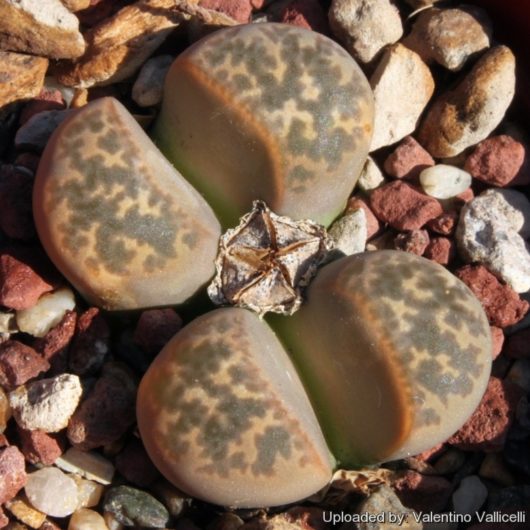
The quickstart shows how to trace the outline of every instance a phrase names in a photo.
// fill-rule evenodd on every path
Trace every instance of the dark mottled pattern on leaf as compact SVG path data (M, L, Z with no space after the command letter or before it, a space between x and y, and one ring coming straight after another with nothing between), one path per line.
M299 186L301 192L309 181L315 179L314 162L322 163L327 171L333 171L343 162L343 158L356 149L357 141L368 134L362 127L351 125L360 122L364 110L359 103L365 103L371 99L366 87L357 81L355 73L340 67L339 59L351 59L345 51L335 46L327 39L319 35L313 35L311 39L300 38L300 30L264 25L259 33L255 30L253 38L238 36L238 31L229 39L222 36L212 38L211 46L201 56L203 68L232 90L248 108L257 110L272 117L270 127L279 131L287 127L286 142L290 156L294 156L299 162L290 169L287 178L293 187ZM284 122L286 104L292 105L303 119L295 117L288 123ZM281 64L281 77L276 74Z
M115 109L108 105L103 112L98 109L84 112L83 120L79 120L61 140L61 156L68 160L72 173L72 178L65 177L61 187L57 187L54 197L55 207L65 206L66 215L60 227L62 234L61 244L75 255L78 248L83 247L93 241L92 255L87 259L86 266L96 270L100 267L113 274L127 274L129 264L137 255L138 247L151 249L143 261L143 268L147 273L163 267L166 260L176 257L176 243L179 235L190 248L194 243L193 235L175 221L182 213L174 206L174 200L163 191L148 181L151 170L140 162L133 143L127 141L130 135ZM87 149L87 138L96 135L92 149ZM146 208L140 204L142 200L146 202Z
M242 317L231 315L202 321L200 326L194 326L192 337L179 344L177 357L164 368L169 371L156 376L167 383L155 388L157 394L154 398L157 408L165 411L168 418L157 434L157 439L166 439L174 457L183 456L192 447L200 447L196 471L225 478L234 470L257 477L271 475L278 458L290 459L295 457L302 468L306 462L297 421L290 418L274 391L252 359L252 347ZM254 446L253 452L242 449L249 436Z

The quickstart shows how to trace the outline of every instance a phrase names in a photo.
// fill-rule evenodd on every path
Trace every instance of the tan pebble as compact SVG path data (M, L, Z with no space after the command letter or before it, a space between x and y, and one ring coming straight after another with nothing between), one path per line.
M83 57L71 65L65 67L58 76L58 80L65 85L86 88L96 85L109 84L124 80L136 72L145 61L162 43L173 29L181 23L185 17L175 6L174 0L140 0L135 3L124 7L112 17L104 19L101 23L86 33L87 49Z
M79 20L58 0L19 0L15 1L1 0L0 5L0 48L16 51L25 52L55 59L80 57L85 49L85 42L79 30Z
M5 503L5 508L15 516L19 520L30 527L36 529L40 528L46 518L46 514L45 514L31 506L26 496L21 494L14 499Z
M424 11L417 18L410 34L403 40L403 44L415 51L427 62L435 61L452 71L460 70L469 58L489 47L491 30L489 20L486 13L482 10L475 7L465 6L455 9L441 9L435 8Z
M7 423L11 416L11 410L7 396L3 388L0 385L0 433L3 433L6 427Z
M41 57L34 57L18 53L0 51L0 70L2 73L2 81L0 84L0 108L8 104L15 101L36 97L43 87L45 74L48 67L48 59Z
M452 157L459 154L467 148L476 144L486 138L500 122L513 98L515 90L515 57L507 46L496 46L483 55L470 71L453 90L447 91L438 97L428 111L420 126L418 139L433 157L440 158Z
M68 527L68 530L108 530L105 520L100 514L92 510L86 509L81 509L72 514Z
M355 58L364 63L372 61L385 45L396 43L403 34L403 28L398 8L389 0L333 0L329 13L329 19L332 31L345 47Z
M370 151L395 143L414 131L418 120L431 97L434 90L434 81L430 71L419 55L401 44L397 44L387 49L370 79L370 83L374 92L375 108L374 131Z

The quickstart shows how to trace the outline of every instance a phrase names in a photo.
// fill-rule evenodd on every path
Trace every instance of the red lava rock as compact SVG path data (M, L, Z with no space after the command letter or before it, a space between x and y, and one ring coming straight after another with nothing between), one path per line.
M435 161L427 151L411 136L406 136L397 147L386 159L383 166L386 173L393 177L401 179L413 180L418 179L420 172L425 169L434 165Z
M398 234L394 240L394 245L396 249L422 256L429 243L429 236L427 230L418 229L407 232Z
M0 505L5 502L11 500L26 483L26 476L24 456L16 446L8 446L0 450Z
M120 438L135 421L135 405L137 384L128 368L118 363L107 363L103 368L103 374L97 381L88 396L79 406L70 420L67 430L67 436L72 445L81 450L85 451L111 443Z
M502 283L485 267L481 265L467 265L455 271L455 275L467 285L481 302L487 314L490 324L503 328L514 324L521 320L527 312L529 308L529 303L521 298L510 286Z
M379 221L371 209L366 202L366 201L359 197L353 197L349 199L346 211L353 211L357 209L361 208L365 211L367 226L367 238L368 240L379 232L381 226Z
M494 326L490 326L491 333L492 337L492 357L494 361L500 354L502 350L505 338L503 331L501 328Z
M475 195L472 189L473 188L468 188L454 198L459 206L463 206L463 205L471 200L475 197Z
M77 316L74 311L67 311L60 323L53 328L43 337L38 339L33 343L33 347L51 364L51 373L54 374L65 372L67 368L68 362L67 356L70 343L74 335L76 327Z
M6 447L10 445L6 437L3 433L0 433L0 448Z
M5 527L9 524L9 520L5 514L5 513L1 507L0 508L0 528L4 528Z
M381 221L400 231L413 230L421 228L429 221L442 214L442 208L438 200L428 196L412 186L401 181L397 180L384 185L374 190L370 196L370 206L377 218Z
M448 265L454 257L456 252L456 248L453 240L445 237L432 237L423 255L425 257L442 265Z
M521 390L518 386L495 377L490 377L488 386L480 404L471 417L447 442L452 445L463 450L491 452L500 452L504 445L508 431L512 423L517 405L521 395Z
M329 36L329 26L327 16L318 0L293 0L285 7L281 14L281 22L301 27L306 29L310 29L324 34Z
M20 240L29 240L35 237L35 228L32 213L32 204L33 174L27 169L21 166L3 165L0 170L0 228L9 238Z
M453 234L456 228L459 216L457 211L452 210L444 213L432 220L427 223L427 227L434 232L441 235L448 236Z
M525 185L530 183L530 165L526 156L525 146L508 135L502 135L489 138L479 143L475 149L467 159L464 168L474 177L490 185L500 187Z
M61 93L59 90L51 90L43 88L37 97L27 102L22 110L19 120L19 127L26 123L29 119L40 112L50 110L61 110L67 107Z
M61 434L55 433L48 433L38 430L30 431L18 428L19 435L21 443L21 449L24 456L27 461L32 464L36 464L40 463L46 465L52 465L62 454L64 450L64 441Z
M15 340L8 340L0 345L0 384L8 389L12 389L27 382L41 373L47 371L50 367L49 363L38 353L32 348L22 343Z
M98 371L101 367L110 349L109 342L110 331L106 322L98 308L93 307L84 312L77 320L75 335L70 345L69 354L69 360L68 364L71 371L75 374L80 375L84 375Z
M182 327L182 320L178 314L172 309L152 309L143 311L137 323L133 338L134 342L149 354L156 355L160 350Z
M136 439L132 439L126 446L121 453L117 455L115 462L117 470L130 482L140 487L146 487L153 483L160 475L158 471L150 459L141 442Z
M199 6L220 12L243 24L249 22L253 8L252 3L248 0L200 0Z
M503 352L509 358L517 359L530 358L530 327L519 331L507 337Z
M11 249L5 251L0 254L0 304L9 308L17 310L26 309L33 306L38 300L42 294L53 290L53 285L36 272L34 268L28 261L30 260L29 253L18 250Z
M394 482L393 486L397 495L405 507L411 508L417 511L430 512L440 512L445 508L449 500L452 490L452 485L448 480L440 476L424 475L412 470L406 470L403 475Z

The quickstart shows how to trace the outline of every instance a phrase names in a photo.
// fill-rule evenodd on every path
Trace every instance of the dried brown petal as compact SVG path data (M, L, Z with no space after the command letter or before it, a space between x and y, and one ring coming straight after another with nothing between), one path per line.
M390 485L394 476L394 472L385 468L376 468L372 469L367 468L358 470L346 470L340 469L335 472L328 486L309 498L310 501L330 505L339 504L348 494L353 493L368 496L377 488L383 484Z
M273 312L290 315L298 309L302 301L301 288L307 285L326 255L332 247L331 241L323 227L309 220L296 221L284 216L279 216L272 212L263 201L254 201L252 210L241 218L240 224L236 228L228 230L220 239L220 248L216 263L217 274L208 288L208 293L213 302L220 305L230 304L255 310L260 316L268 312Z

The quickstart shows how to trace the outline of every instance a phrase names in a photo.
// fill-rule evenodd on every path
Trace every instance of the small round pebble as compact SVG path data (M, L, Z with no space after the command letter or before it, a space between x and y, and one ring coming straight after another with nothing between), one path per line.
M68 530L108 530L107 526L102 516L98 513L92 510L82 508L73 513L68 526Z
M419 177L421 185L424 191L429 195L439 199L447 199L455 197L466 190L471 184L472 179L469 173L453 166L443 164L439 164L425 169L421 172Z
M66 311L74 309L75 305L75 300L73 292L67 288L63 288L52 293L44 294L33 307L23 310L17 312L17 323L20 330L36 337L41 337L45 336L47 332L61 321Z
M112 513L119 522L127 526L144 526L150 528L164 528L169 519L169 513L163 505L151 495L143 491L126 486L118 486L109 490L105 496L103 507L103 511Z
M25 491L27 498L34 507L48 515L56 517L64 517L73 513L77 507L78 501L78 489L74 480L55 467L46 467L28 475Z

